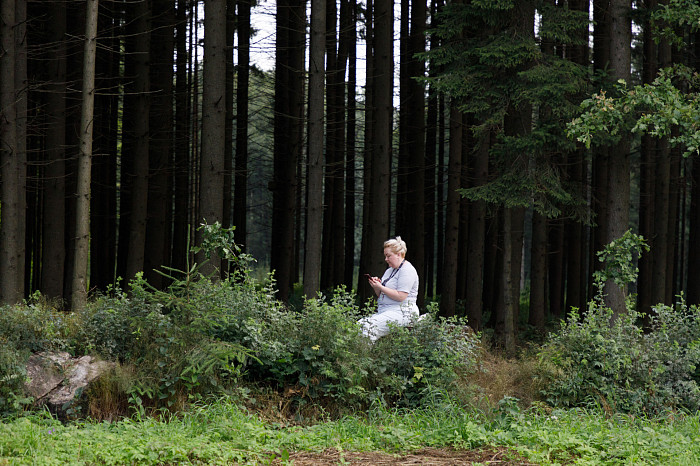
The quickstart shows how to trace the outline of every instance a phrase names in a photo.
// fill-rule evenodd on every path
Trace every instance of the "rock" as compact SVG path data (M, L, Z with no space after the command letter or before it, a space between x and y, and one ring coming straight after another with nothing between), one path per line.
M36 406L46 406L61 418L69 417L70 410L79 404L81 396L87 386L114 367L115 363L98 360L90 356L73 357L67 352L43 352L32 355L29 359L27 365L27 376L28 380L25 384L25 388L28 394L34 398Z

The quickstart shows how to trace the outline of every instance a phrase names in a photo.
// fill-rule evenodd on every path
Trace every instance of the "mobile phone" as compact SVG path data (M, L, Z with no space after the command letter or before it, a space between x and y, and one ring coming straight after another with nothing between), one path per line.
M370 274L366 273L363 275L368 279L372 278L371 277Z

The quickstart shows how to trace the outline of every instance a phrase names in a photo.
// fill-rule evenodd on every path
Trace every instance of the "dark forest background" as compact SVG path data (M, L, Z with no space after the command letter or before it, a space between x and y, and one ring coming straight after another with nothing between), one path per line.
M168 286L158 268L186 269L197 259L188 251L201 240L198 227L205 223L234 227L235 242L256 258L259 270L274 270L280 300L289 301L295 289L308 297L344 284L366 299L371 291L357 275L383 273L382 242L398 234L408 243L408 256L421 275L421 302L438 299L443 315L465 315L474 330L490 328L506 340L526 323L539 330L572 307L583 308L592 295L592 273L601 266L595 253L630 229L644 237L651 249L639 259L639 280L631 289L609 287L610 306L621 311L631 295L643 312L657 303L671 303L681 291L690 304L700 303L700 172L693 140L698 129L695 73L700 63L699 8L694 0L521 0L390 1L386 0L279 0L274 6L274 71L251 66L251 43L262 33L250 19L256 3L245 0L2 1L0 73L1 145L0 298L12 304L38 291L68 308L81 306L90 294L130 280L140 271L156 289ZM607 106L621 115L603 124L580 118L587 108ZM634 124L651 115L667 123L665 132ZM630 111L626 105L644 88L652 96ZM216 258L207 263L208 271L226 274L227 265ZM580 143L572 134L583 126L593 144ZM675 91L660 111L657 97Z

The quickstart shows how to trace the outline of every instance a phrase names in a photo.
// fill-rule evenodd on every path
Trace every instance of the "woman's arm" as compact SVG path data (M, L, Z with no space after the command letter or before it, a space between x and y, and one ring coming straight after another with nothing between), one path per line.
M401 291L385 286L381 284L381 280L377 277L369 277L369 283L372 287L376 295L379 296L382 292L389 298L395 301L399 302L403 302L408 296L408 292Z

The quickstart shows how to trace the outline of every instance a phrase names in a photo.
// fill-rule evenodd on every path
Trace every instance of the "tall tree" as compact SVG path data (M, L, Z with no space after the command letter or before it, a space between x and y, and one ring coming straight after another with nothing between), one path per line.
M188 66L190 59L187 48L187 24L188 0L178 0L176 12L175 44L176 50L175 91L175 147L173 168L175 172L173 179L174 209L173 216L173 267L178 270L185 270L189 253L188 248L191 206L189 195L193 173L189 170L190 162L190 143L189 122L191 118L190 98L188 82Z
M374 51L372 57L373 65L367 69L372 73L373 94L371 104L373 117L366 124L372 125L371 132L372 137L368 155L371 159L371 166L369 184L365 189L365 200L368 204L368 215L364 220L368 226L367 243L363 245L362 255L366 256L364 274L381 275L384 265L381 250L382 245L389 235L390 219L391 168L392 148L394 56L393 51L393 2L386 0L375 0L374 5L373 18L374 22L372 30Z
M90 236L90 287L102 290L115 283L115 266L117 242L117 182L118 154L120 143L119 133L121 129L120 118L122 96L114 89L119 89L122 76L121 66L122 54L121 40L124 36L122 26L124 19L121 8L113 3L103 3L100 7L101 13L98 19L98 29L102 46L97 50L96 65L96 78L95 113L92 170ZM66 10L60 3L59 8Z
M312 0L311 7L311 23L309 79L308 160L307 192L306 251L304 262L304 293L307 298L314 298L320 290L320 276L322 237L323 225L322 221L323 149L324 123L323 119L324 101L325 61L326 0Z
M157 288L163 288L163 276L154 270L170 264L172 211L171 181L173 153L173 106L174 32L175 20L174 3L169 0L152 0L153 12L150 54L151 58L150 70L151 104L149 127L150 141L149 156L148 211L146 227L144 270L147 281Z
M619 238L629 229L630 207L630 136L623 135L618 143L611 149L608 170L608 187L609 221L607 227L607 243ZM615 80L623 80L629 83L631 66L631 6L629 0L611 0L610 4L611 24L610 42L611 60L611 77ZM625 298L623 290L610 280L606 284L606 301L617 315L625 311Z
M15 42L14 29L16 25L15 16L15 2L3 1L0 6L0 155L0 161L2 185L0 189L0 203L2 207L0 221L0 301L7 303L17 303L24 297L22 264L24 260L24 239L22 227L24 220L20 191L24 189L21 172L22 166L17 150L17 115L15 81Z
M356 97L357 75L357 14L358 6L354 0L343 0L342 4L347 11L344 16L341 6L341 34L348 47L347 107L345 161L345 184L346 188L345 197L345 259L344 282L350 290L353 286L355 264L355 246L356 212L355 208L356 190L356 131L357 123L356 119L357 105Z
M226 0L214 0L205 2L204 25L206 32L204 40L203 86L202 105L202 131L199 204L199 223L212 224L223 220L224 153L225 129L225 82L226 60L225 55L226 11ZM203 269L207 273L215 273L221 269L221 261L219 256L213 253ZM201 244L201 238L198 238L197 244ZM198 261L202 262L203 256Z
M236 228L234 235L236 241L245 251L247 238L248 157L249 109L250 69L251 15L251 0L237 0L238 60L237 69L236 122L236 143L234 181L233 224Z
M65 175L65 164L66 150L65 146L66 120L66 44L65 40L67 15L64 7L53 1L49 6L49 14L52 20L47 23L50 48L54 59L48 62L45 69L47 76L46 111L47 124L46 143L46 165L44 171L43 196L44 213L42 217L43 228L41 280L39 287L45 295L51 298L58 298L63 296L65 253L65 206L66 198Z
M459 246L459 218L461 179L462 167L463 114L457 107L457 103L453 101L450 105L450 125L449 158L447 189L447 196L444 233L445 243L443 265L440 271L442 275L442 283L440 309L442 314L446 316L454 316L456 312L457 282L458 257L457 253Z
M284 0L277 3L276 30L274 137L274 171L271 185L273 200L271 245L271 267L275 272L280 300L287 301L293 283L294 271L294 241L296 213L297 177L297 165L301 152L302 136L302 125L300 109L303 108L303 82L302 78L305 36L305 0Z
M74 263L74 274L72 282L72 297L71 306L74 311L82 310L87 305L89 231L89 217L92 149L95 82L95 62L97 43L98 0L88 0L86 12L81 112L80 141L80 151L78 156L75 236L76 240Z

